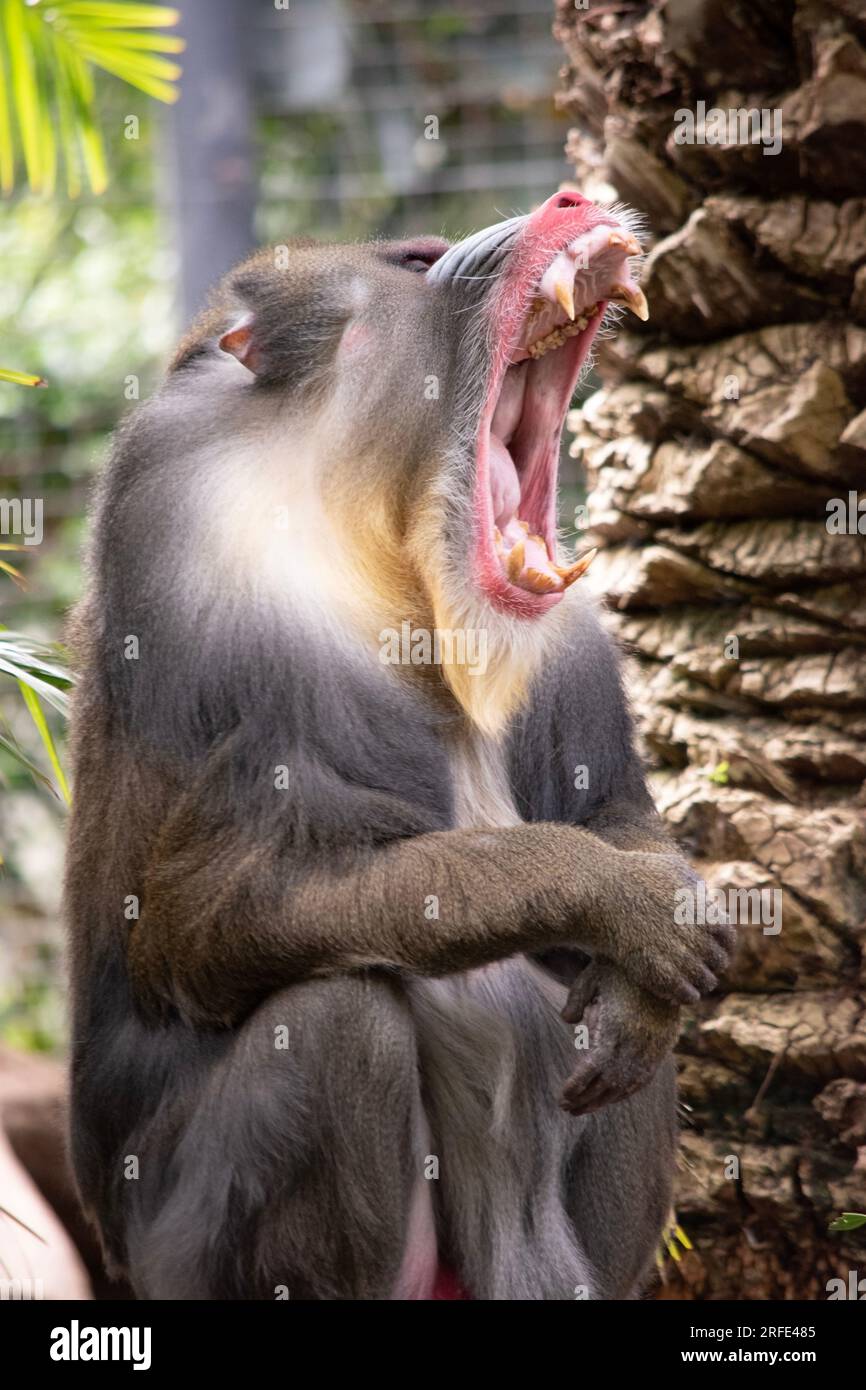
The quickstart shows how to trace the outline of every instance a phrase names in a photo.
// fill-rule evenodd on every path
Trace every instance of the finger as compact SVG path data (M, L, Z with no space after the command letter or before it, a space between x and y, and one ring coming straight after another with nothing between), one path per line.
M565 1005L561 1011L561 1016L566 1023L576 1024L581 1021L585 1012L593 1001L594 991L583 989L577 991L573 989L568 998Z
M563 1089L560 1099L560 1106L573 1114L585 1113L589 1110L600 1105L609 1089L609 1085L601 1075L595 1075L592 1081L585 1085L574 1086L571 1079Z
M572 1073L565 1084L561 1093L563 1099L567 1097L570 1104L578 1103L586 1092L590 1091L600 1077L599 1069L596 1064L581 1061Z
M725 949L722 945L714 941L705 952L705 961L708 966L716 972L724 970L728 963L730 956L730 952Z
M718 986L717 977L705 966L699 962L694 962L689 975L691 981L699 991L701 995L712 993Z
M561 1012L561 1016L567 1023L577 1023L581 1020L587 1008L597 999L599 991L599 981L598 972L589 966L583 973L572 985L566 1003Z
M650 986L650 991L668 1002L684 1005L692 1005L698 1002L701 996L699 991L684 976L666 975Z

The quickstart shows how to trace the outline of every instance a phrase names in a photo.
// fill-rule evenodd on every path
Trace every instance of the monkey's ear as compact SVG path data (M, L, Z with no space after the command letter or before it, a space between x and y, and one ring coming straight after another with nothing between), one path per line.
M256 375L261 367L261 359L257 347L253 330L254 324L254 315L248 312L220 337L218 344L221 350L234 356L244 366Z

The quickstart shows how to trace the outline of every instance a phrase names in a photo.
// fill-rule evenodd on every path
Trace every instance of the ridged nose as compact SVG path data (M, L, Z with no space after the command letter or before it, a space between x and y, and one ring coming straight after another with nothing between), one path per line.
M519 230L525 226L528 219L522 215L483 229L451 247L449 251L431 267L426 276L429 283L440 283L450 279L470 279L493 274L510 248Z

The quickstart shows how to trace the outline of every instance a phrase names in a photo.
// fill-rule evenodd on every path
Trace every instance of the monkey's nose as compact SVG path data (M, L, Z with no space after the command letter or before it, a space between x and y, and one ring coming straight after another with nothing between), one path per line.
M576 190L562 189L545 201L537 211L541 212L549 208L554 208L562 210L579 207L591 201Z
M565 189L553 194L531 213L527 221L527 230L544 232L551 226L566 222L570 218L574 221L574 214L582 209L589 209L592 205L591 201L576 190Z

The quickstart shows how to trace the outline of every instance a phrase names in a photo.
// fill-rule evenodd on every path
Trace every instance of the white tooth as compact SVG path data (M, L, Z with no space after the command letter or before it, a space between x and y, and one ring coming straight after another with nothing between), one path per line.
M610 233L609 240L609 246L612 248L623 249L627 256L631 256L640 254L642 249L640 244L632 233L623 231L615 230Z
M561 296L565 292L566 297L570 300L575 276L575 269L573 257L563 250L555 256L542 277L539 286L539 291L542 296L558 307L562 307L569 314L567 303L563 303ZM573 302L569 316L573 318Z
M559 279L554 286L557 301L570 320L574 321L575 315L575 311L572 288L572 283Z
M649 320L649 311L645 295L642 290L629 279L624 283L618 282L613 285L608 293L608 297L613 301L625 303L630 310L643 321Z

